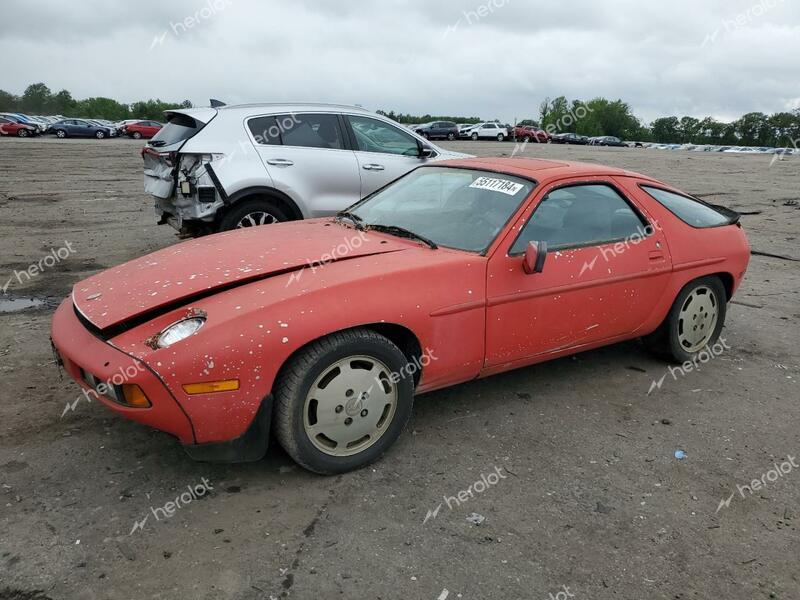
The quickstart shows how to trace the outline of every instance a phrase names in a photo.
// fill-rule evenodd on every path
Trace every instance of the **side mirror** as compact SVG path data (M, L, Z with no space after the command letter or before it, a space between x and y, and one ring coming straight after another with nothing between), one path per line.
M543 241L530 241L525 252L523 263L523 268L526 274L541 273L543 269L547 253L547 243Z
M432 157L434 153L433 149L431 147L423 145L419 145L419 158L426 159Z

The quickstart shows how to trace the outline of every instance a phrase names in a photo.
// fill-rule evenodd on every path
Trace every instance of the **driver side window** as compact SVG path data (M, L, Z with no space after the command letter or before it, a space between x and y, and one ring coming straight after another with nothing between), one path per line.
M559 188L548 193L540 203L514 243L508 254L512 255L524 253L529 241L547 241L548 251L604 244L630 238L636 235L644 237L652 232L649 226L611 186L602 184L583 184Z
M378 120L367 117L350 115L348 119L351 125L356 141L356 150L364 152L372 152L411 156L418 156L419 148L416 138L402 131L398 128Z

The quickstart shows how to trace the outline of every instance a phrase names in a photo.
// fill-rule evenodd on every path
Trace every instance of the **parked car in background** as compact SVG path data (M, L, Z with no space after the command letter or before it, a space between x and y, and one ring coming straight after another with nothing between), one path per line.
M466 137L473 140L486 139L494 139L498 141L503 141L510 135L507 127L497 122L485 122L477 124L459 135L461 137Z
M559 133L551 136L551 143L558 144L587 145L588 143L588 138L574 133Z
M185 236L334 214L420 165L466 155L443 150L392 120L357 107L325 104L252 104L166 111L167 123L143 148L145 191L154 196L159 223L169 223Z
M28 137L36 135L39 133L38 129L32 125L13 120L7 117L0 117L0 135L4 135L20 137Z
M121 129L121 134L136 139L148 139L153 137L160 131L163 126L163 124L159 122L146 120L141 120L123 125Z
M594 145L603 146L623 147L627 147L627 144L623 142L618 138L614 136L601 136L594 139Z
M550 141L550 136L545 130L530 126L516 126L511 129L511 137L517 141L527 142L546 143Z
M640 337L647 349L671 362L693 364L719 342L728 306L747 270L751 252L737 213L708 204L646 176L600 165L523 159L481 158L423 165L334 218L274 225L268 233L251 229L189 241L109 269L76 284L53 316L51 337L59 364L78 384L114 413L176 436L188 454L199 461L257 461L267 452L270 432L297 463L319 474L336 474L360 468L378 459L398 438L411 417L414 395ZM315 130L333 142L326 120L303 115L303 137ZM348 239L360 241L319 268L315 262ZM110 383L132 359L138 364L119 386ZM240 127L249 110L231 108L231 121ZM602 256L614 264L591 269ZM482 442L477 437L467 441L479 452ZM153 451L138 445L127 452Z
M57 122L50 127L49 132L55 135L59 138L74 137L93 137L100 139L111 137L111 128L97 124L85 119L64 119Z
M117 132L116 127L111 123L106 121L95 119L84 119L91 124L97 125L99 127L103 127L109 130L109 137L117 137Z
M458 137L459 129L455 123L447 121L436 121L416 126L413 130L427 139L443 139L454 140Z
M47 125L38 121L27 115L19 113L0 113L0 116L2 116L13 121L31 126L39 133L44 133L47 129Z

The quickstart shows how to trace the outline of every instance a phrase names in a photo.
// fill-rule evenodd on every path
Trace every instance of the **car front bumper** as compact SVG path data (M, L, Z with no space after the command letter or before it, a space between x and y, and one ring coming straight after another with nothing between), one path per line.
M81 403L98 400L111 410L125 418L144 424L177 437L184 444L194 444L196 440L191 422L181 406L156 373L144 362L116 348L93 334L79 319L72 301L69 297L58 308L53 318L51 337L57 356L66 372L82 389L81 393L67 399L67 410L79 410ZM98 394L87 379L87 374L92 375L96 381L138 385L152 404L147 408L134 408L120 403L108 396Z

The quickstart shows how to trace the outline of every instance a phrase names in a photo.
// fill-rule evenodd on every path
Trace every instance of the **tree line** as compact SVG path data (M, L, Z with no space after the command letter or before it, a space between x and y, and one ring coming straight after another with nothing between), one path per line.
M630 105L620 99L610 100L600 97L589 100L568 100L564 95L552 99L547 98L540 104L537 117L521 120L518 124L539 127L548 131L569 132L589 136L614 136L626 140L646 141L660 143L732 145L786 147L800 144L800 108L768 115L760 112L750 112L731 122L723 122L710 117L700 119L689 116L673 116L657 118L651 124L646 124L634 115ZM477 123L479 119L472 117L448 117L425 115L421 116L383 111L377 111L402 123L421 123L438 120L446 120L458 123Z
M564 95L552 99L547 98L540 104L537 117L524 119L517 124L540 127L549 131L570 132L588 136L615 136L625 140L637 140L661 143L681 143L786 147L800 143L800 108L768 115L760 112L750 112L731 122L722 122L710 117L700 119L689 116L672 116L658 118L648 125L634 115L630 105L620 99L610 100L600 97L589 100L568 100ZM189 100L170 102L152 99L126 104L107 97L95 97L75 100L67 89L54 93L43 83L35 83L28 86L21 97L0 89L0 112L18 112L35 115L62 115L72 117L101 118L116 121L127 119L162 120L164 110L172 108L189 108L193 106ZM400 123L411 124L439 121L472 124L483 121L478 117L430 115L417 115L379 110L377 112Z
M44 83L36 83L28 86L21 96L0 89L0 112L15 112L33 115L61 115L68 117L100 118L115 121L130 119L138 119L162 121L164 117L163 111L173 108L192 108L192 103L188 100L177 102L164 102L158 99L143 100L127 104L105 97L94 97L78 100L74 99L70 92L64 89L54 94Z

